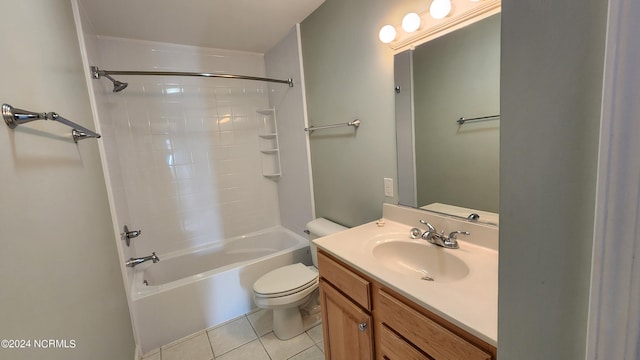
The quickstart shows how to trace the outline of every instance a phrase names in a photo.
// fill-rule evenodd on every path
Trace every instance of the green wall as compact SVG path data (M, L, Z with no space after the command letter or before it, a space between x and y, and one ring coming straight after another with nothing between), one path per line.
M378 41L378 31L386 23L398 24L408 9L425 8L424 4L418 1L358 0L328 0L301 24L302 43L309 122L313 126L347 122L359 117L363 124L354 132L354 128L343 128L313 132L310 138L311 155L316 213L316 217L325 217L348 226L354 226L380 218L384 202L397 203L397 197L385 198L383 190L383 178L388 177L396 179L396 164L394 108L393 51Z
M502 15L501 134L501 157L499 287L499 359L584 359L585 352L595 205L595 190L607 5L607 0L568 0L559 2L503 0Z

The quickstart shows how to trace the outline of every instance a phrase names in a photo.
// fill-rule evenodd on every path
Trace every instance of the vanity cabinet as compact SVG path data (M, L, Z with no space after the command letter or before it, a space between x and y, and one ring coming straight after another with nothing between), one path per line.
M321 281L320 286L320 293L323 312L323 323L324 339L326 359L373 359L373 340L371 327L372 319L371 314L359 307L349 299L341 294L326 281Z
M322 310L325 358L334 360L349 359L373 359L373 337L370 294L370 282L327 256L318 252L318 266L320 270L320 298Z
M374 298L375 309L374 313L377 335L380 343L377 359L405 359L490 360L495 358L495 348L493 354L488 344L482 342L428 311L417 306L397 294L393 294L387 289L377 287ZM414 352L410 352L411 347L415 347Z
M496 360L496 348L452 324L385 286L371 279L331 256L319 250L318 255L318 264L321 280L320 286L326 359L373 359L375 354L375 359L404 360L432 359L441 360ZM374 336L372 340L372 326Z

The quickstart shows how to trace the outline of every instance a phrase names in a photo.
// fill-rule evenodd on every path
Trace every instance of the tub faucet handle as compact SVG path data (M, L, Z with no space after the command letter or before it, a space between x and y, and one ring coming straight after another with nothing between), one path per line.
M137 237L141 235L141 230L132 230L130 231L127 225L124 225L124 231L121 235L121 239L124 240L128 248L130 245L130 240Z

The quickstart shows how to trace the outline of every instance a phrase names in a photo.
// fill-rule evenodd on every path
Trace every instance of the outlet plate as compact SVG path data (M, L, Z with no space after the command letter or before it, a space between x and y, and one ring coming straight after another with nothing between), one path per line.
M387 197L391 197L395 196L392 194L394 193L393 188L393 179L391 178L385 178L383 179L384 185L384 195Z

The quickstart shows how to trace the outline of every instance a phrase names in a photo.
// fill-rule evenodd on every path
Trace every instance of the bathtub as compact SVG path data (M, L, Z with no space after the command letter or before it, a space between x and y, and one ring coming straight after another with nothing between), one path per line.
M266 272L288 264L300 262L310 265L311 261L307 239L285 228L278 226L186 252L159 255L161 261L155 264L147 262L133 269L132 305L134 322L138 341L144 353L203 329L211 327L247 313L256 307L253 302L253 283Z

